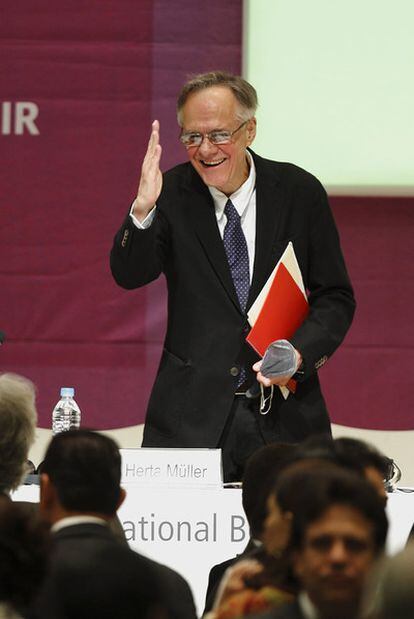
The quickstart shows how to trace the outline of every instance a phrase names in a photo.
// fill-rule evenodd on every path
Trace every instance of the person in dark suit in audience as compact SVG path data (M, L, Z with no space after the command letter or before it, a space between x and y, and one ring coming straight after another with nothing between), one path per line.
M50 568L36 606L36 613L39 618L67 619L128 617L153 617L181 619L195 619L195 610L191 592L185 580L174 571L142 556L117 541L107 525L125 498L125 492L120 485L121 473L121 457L116 443L107 436L83 429L57 434L49 445L42 465L40 510L43 517L50 523L53 541Z
M264 619L356 619L359 615L364 584L377 559L381 557L384 549L388 526L384 502L370 483L352 472L331 464L326 468L321 460L319 468L299 462L286 469L277 483L273 500L273 518L275 522L281 517L279 502L283 503L285 496L295 496L296 507L292 513L289 549L293 570L300 583L301 592L295 601L259 616Z

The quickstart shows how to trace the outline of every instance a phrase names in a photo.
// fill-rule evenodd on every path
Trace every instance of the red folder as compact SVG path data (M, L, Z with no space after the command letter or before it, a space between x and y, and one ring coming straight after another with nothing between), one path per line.
M309 305L303 293L283 263L280 263L269 291L266 297L259 314L246 339L262 358L270 343L279 339L289 339L308 315Z

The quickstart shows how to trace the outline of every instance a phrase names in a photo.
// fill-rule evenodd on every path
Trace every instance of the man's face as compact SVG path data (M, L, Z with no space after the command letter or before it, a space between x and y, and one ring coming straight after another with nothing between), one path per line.
M343 505L332 505L320 519L310 524L306 531L303 547L296 553L294 560L294 569L310 599L321 612L328 615L334 611L341 617L347 608L358 606L364 580L375 558L375 550L373 536L373 526L357 509Z
M255 136L256 128L256 119L251 119L233 135L231 143L215 145L205 138L200 146L191 146L187 150L190 161L206 185L215 187L227 195L230 195L239 188L248 177L249 170L246 155L246 149L252 142ZM239 104L229 88L221 86L214 86L191 94L182 109L182 128L184 132L198 132L204 134L216 130L226 130L232 132L242 123L238 114L240 110Z

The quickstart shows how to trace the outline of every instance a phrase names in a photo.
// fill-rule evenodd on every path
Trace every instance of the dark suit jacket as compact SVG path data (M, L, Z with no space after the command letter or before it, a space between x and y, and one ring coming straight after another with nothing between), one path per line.
M243 364L249 368L259 358L244 341L249 329L246 317L239 305L216 220L214 204L208 189L189 162L176 167L166 173L153 224L146 230L137 229L129 214L115 237L111 255L112 273L118 284L130 289L142 286L165 273L168 287L168 324L163 353L147 411L143 445L173 447L217 447L233 401L235 368ZM276 388L271 414L260 416L261 429L267 443L275 440L298 442L313 433L330 432L329 419L319 385L317 370L340 344L352 320L355 304L339 243L338 236L324 189L316 178L292 164L269 161L253 154L256 170L256 242L254 268L248 306L254 301L289 242L293 242L306 287L310 293L310 314L290 340L301 353L305 363L304 381L299 384L295 395L285 400Z
M188 585L184 579L172 570L147 558L140 555L118 541L107 526L86 523L66 527L54 533L50 569L37 603L35 616L44 619L84 619L123 617L123 619L145 616L146 609L159 601L166 610L165 618L179 619L184 618L195 619L196 615L193 599Z

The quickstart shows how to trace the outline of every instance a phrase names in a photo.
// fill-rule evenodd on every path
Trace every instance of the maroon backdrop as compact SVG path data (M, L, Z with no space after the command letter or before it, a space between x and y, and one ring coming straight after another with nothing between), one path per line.
M157 366L165 327L165 288L163 280L138 291L123 291L113 284L107 259L113 235L125 215L135 190L152 118L160 118L163 148L163 170L184 158L176 139L175 96L186 75L219 67L240 73L242 0L199 2L192 0L97 0L86 3L81 0L55 2L51 0L25 1L3 0L0 27L1 62L0 71L1 224L0 229L0 327L8 337L0 352L0 370L23 373L37 383L40 426L50 427L50 415L61 385L75 386L85 425L104 429L132 425L143 421L149 392ZM413 382L410 378L413 343L410 315L413 295L412 258L413 200L335 198L333 205L359 304L354 324L344 345L320 373L333 420L343 424L377 428L413 428L408 405L413 401Z
M0 84L2 116L0 142L2 157L1 173L0 280L1 300L0 329L5 331L8 339L0 351L0 370L16 371L30 377L38 386L40 425L49 428L51 411L62 385L75 385L85 425L106 429L143 422L146 403L158 361L165 323L165 296L162 282L131 294L118 288L111 279L108 258L113 236L133 198L152 118L160 118L164 145L163 169L179 161L183 155L177 141L178 132L174 109L176 93L188 74L219 67L240 73L241 41L241 0L203 3L190 0L127 0L63 1L41 0L37 2L6 0L2 3ZM31 125L20 134L15 134L15 106L27 103L37 106L38 112ZM6 117L9 102L12 112L10 123Z
M341 198L337 197L331 199L357 301L355 318L344 344L320 373L324 390L333 420L340 424L364 428L397 430L414 429L414 416L411 411L414 400L414 384L412 368L414 363L414 333L411 314L414 297L414 245L412 239L414 231L414 198Z

